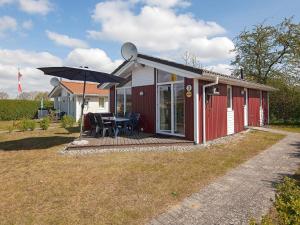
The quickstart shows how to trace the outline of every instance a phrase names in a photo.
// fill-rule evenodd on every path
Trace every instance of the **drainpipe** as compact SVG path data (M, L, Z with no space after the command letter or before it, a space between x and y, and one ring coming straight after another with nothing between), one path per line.
M215 82L204 85L203 84L202 93L202 112L203 110L202 114L203 118L202 117L203 122L202 126L203 130L202 128L203 134L203 143L205 146L206 142L206 109L205 105L206 97L206 88L212 86L217 85L219 82L219 78L217 75Z

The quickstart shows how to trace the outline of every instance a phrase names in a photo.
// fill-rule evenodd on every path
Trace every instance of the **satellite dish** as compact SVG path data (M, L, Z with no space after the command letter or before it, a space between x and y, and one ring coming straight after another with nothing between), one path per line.
M59 85L59 83L60 83L58 78L57 77L53 77L52 79L51 77L50 84L54 87L55 87Z
M121 48L121 54L123 58L127 61L132 61L136 59L138 54L137 48L134 44L130 42L127 42L123 44Z

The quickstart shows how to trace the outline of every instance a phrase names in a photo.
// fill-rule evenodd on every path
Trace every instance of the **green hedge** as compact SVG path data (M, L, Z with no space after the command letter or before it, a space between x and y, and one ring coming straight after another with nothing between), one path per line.
M25 118L30 119L32 119L36 117L38 109L40 106L40 101L22 100L0 100L0 119L1 121L6 120L17 120ZM53 102L49 101L50 102L44 102L44 108L48 109L53 108Z

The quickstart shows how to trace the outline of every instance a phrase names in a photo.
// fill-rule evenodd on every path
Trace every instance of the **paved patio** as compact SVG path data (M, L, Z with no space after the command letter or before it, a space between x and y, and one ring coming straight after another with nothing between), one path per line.
M296 171L299 166L300 160L300 134L286 132L263 128L256 129L272 132L286 134L287 136L279 142L263 152L229 172L225 175L198 192L193 194L181 203L173 207L163 214L152 220L149 224L153 225L168 224L188 225L197 224L197 225L220 224L224 225L231 224L248 224L251 218L259 219L268 212L272 204L270 199L274 199L275 193L274 183L279 182L282 177L286 175L291 175Z

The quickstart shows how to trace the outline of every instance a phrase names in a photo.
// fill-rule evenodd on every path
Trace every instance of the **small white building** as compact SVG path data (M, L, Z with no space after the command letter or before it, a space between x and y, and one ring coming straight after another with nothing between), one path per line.
M83 82L79 82L61 81L58 86L54 87L53 90L49 93L49 97L54 99L54 108L59 112L64 112L68 115L73 116L77 122L80 118L81 112L82 97L83 87ZM87 82L86 85L86 101L84 109L84 114L89 112L96 113L109 112L109 90L97 89L97 83L93 83Z

